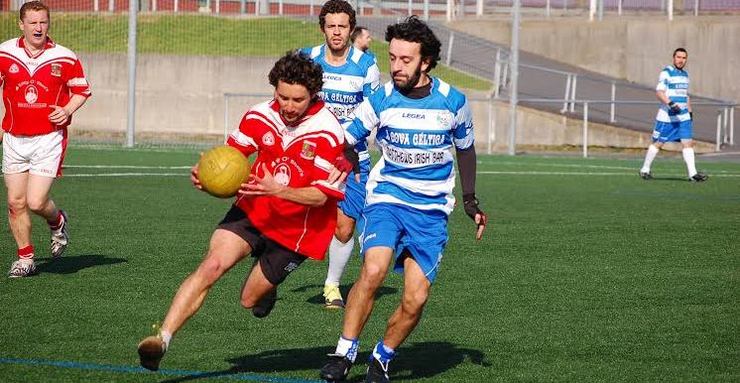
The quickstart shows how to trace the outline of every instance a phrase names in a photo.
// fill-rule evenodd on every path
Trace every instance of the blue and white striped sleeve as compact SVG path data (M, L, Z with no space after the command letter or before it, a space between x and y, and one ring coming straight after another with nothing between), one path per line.
M365 98L369 97L373 93L380 87L380 73L377 64L373 61L371 65L368 67L366 76L365 77L363 85L363 94Z
M668 84L670 75L667 70L666 71L665 69L660 72L659 79L658 83L656 87L656 91L666 91L668 88Z
M355 117L345 131L345 139L349 145L353 145L366 139L371 133L378 123L379 119L371 103L371 98L365 98L359 106L354 111Z
M467 98L463 98L463 104L456 112L454 118L455 124L453 130L453 138L456 149L464 150L470 147L474 144L474 131L473 127L472 114Z

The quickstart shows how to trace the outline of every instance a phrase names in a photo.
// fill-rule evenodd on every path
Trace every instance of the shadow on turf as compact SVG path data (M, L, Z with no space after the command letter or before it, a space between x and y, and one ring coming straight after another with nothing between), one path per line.
M294 292L317 291L317 294L308 298L306 302L311 304L324 305L323 289L324 285L311 284L292 289L291 291ZM396 288L381 286L377 291L376 295L376 299L378 299L385 295L389 295L396 294L399 290ZM340 288L343 297L346 299L352 286L353 285L341 285Z
M392 362L390 377L392 381L400 381L423 378L431 378L450 370L465 362L485 367L491 367L490 363L486 361L483 353L477 350L462 348L448 342L419 342L402 346L397 359ZM161 381L160 383L173 383L238 374L261 374L266 373L273 374L277 372L315 370L317 379L319 370L326 359L326 354L332 350L323 346L319 348L278 350L264 352L259 354L226 359L233 366L229 369L196 374ZM364 380L369 353L360 353L357 358L358 363L354 366L347 382L360 382Z
M121 258L110 258L104 255L90 254L88 255L72 256L55 259L48 258L39 260L37 264L37 272L40 273L67 274L72 274L84 269L92 267L122 263L128 260Z

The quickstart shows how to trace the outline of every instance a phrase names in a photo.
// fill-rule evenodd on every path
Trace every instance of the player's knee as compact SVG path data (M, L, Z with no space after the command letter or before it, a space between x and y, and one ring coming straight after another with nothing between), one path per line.
M385 277L386 270L376 266L367 264L363 266L360 277L360 281L364 288L375 291L382 283Z
M417 315L421 314L426 303L429 295L427 290L418 289L412 292L404 293L402 300L402 304L403 310L407 312L412 315Z
M203 261L196 271L196 273L201 280L207 285L211 285L217 281L228 269L218 257L209 255Z
M347 243L352 237L352 235L354 231L354 227L351 225L342 225L344 226L337 225L335 232L335 236L339 241L343 243Z
M8 199L8 206L9 214L12 215L18 214L24 211L27 207L27 201L25 197L10 197L9 195Z
M44 210L48 202L48 199L43 197L31 197L27 199L26 203L28 207L28 209L35 213L38 213Z

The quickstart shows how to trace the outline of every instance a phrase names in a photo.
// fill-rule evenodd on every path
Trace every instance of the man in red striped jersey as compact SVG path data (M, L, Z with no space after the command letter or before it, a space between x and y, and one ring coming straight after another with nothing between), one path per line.
M31 242L31 212L45 218L51 230L51 257L56 258L62 255L68 245L67 218L50 197L50 190L55 179L60 176L67 143L67 128L71 121L71 115L84 104L91 93L80 62L72 51L53 42L48 36L50 21L49 8L39 1L29 1L20 8L19 26L23 35L0 44L0 84L3 88L3 101L6 111L2 122L3 134L3 152L2 169L7 192L10 228L18 248L18 259L13 264L9 273L9 277L24 277L35 273L34 248Z
M145 338L138 345L141 366L156 371L172 337L201 306L211 286L227 271L238 262L250 255L256 258L241 292L241 304L259 318L268 315L274 305L277 286L307 258L322 260L335 230L337 201L344 198L344 174L337 179L334 164L344 149L344 131L336 118L317 95L323 84L323 70L306 55L290 53L278 60L269 75L270 84L275 87L274 99L254 106L244 115L238 128L228 137L227 144L238 149L246 156L256 153L249 182L242 184L234 204L212 235L208 252L200 265L181 285L157 335ZM196 188L201 188L197 165L192 170L192 181Z

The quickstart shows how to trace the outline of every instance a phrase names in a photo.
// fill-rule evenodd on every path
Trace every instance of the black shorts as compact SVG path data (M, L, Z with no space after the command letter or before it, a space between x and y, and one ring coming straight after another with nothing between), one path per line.
M229 231L234 233L247 242L252 249L251 255L258 258L263 272L269 282L274 285L278 285L284 281L288 275L300 265L307 257L286 248L269 238L263 235L251 222L244 212L234 204L219 224L218 228Z

